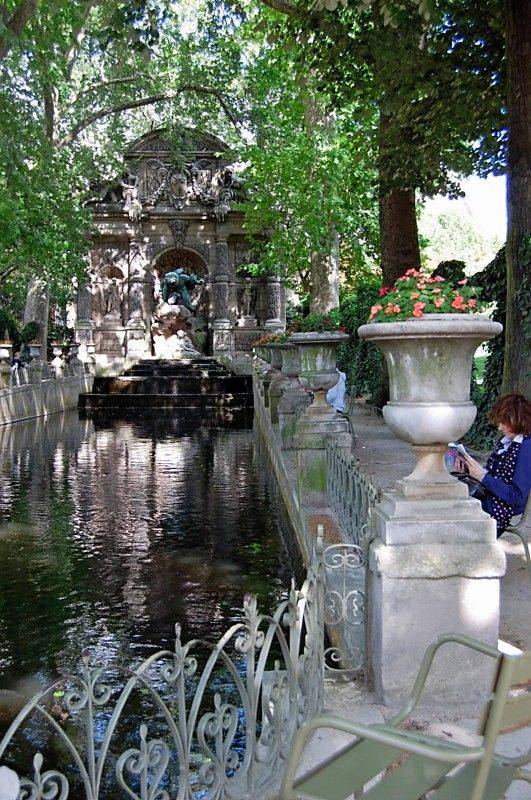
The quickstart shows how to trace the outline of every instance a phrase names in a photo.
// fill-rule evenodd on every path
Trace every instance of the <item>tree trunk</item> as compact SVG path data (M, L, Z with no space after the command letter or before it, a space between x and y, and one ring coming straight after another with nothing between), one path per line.
M502 393L518 391L531 397L531 307L531 96L531 5L520 0L506 0L506 39L508 130L507 209L508 221L506 251L507 289L504 368Z
M330 253L325 255L319 254L314 254L311 259L310 280L310 313L326 313L339 305L339 237L336 231L332 231L333 241Z
M1 20L5 27L5 34L0 37L0 61L4 60L8 54L15 40L20 36L28 22L35 13L38 4L38 0L21 0L16 7L10 18Z
M415 192L411 189L394 189L385 196L379 198L379 212L381 264L384 285L391 286L409 268L420 269L420 253L417 224L415 209Z

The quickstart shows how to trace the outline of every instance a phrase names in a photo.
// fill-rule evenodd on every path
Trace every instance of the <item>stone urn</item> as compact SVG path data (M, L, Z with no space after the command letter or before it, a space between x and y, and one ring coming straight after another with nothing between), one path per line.
M450 314L428 314L420 318L388 323L384 322L365 324L358 329L358 337L373 342L384 354L389 372L390 400L383 409L383 416L388 426L402 439L413 445L418 459L417 467L405 480L425 482L446 483L452 481L444 466L444 455L448 443L463 436L474 422L477 410L470 398L471 371L475 352L481 343L501 333L502 325L480 315Z
M7 362L9 366L11 361L13 349L13 345L11 341L7 339L3 339L5 340L0 341L0 362Z
M41 359L41 351L42 347L41 343L37 342L30 342L28 345L30 355L32 359Z
M269 346L270 360L271 366L275 369L280 370L282 366L282 352L280 343L274 343Z
M288 342L297 346L300 359L300 371L298 376L300 383L314 394L314 413L330 413L330 408L326 402L326 393L337 383L338 375L336 370L337 352L339 346L349 339L348 335L338 331L331 331L327 332L318 332L296 333L291 335Z
M292 379L292 382L298 383L298 377L301 369L301 365L298 347L289 342L284 342L280 347L282 360L281 371L286 377Z

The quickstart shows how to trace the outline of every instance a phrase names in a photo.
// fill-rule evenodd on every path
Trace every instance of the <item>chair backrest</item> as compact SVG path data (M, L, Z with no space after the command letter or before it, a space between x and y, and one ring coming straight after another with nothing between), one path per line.
M482 720L480 732L484 737L485 754L477 776L476 784L469 800L480 800L486 784L498 735L524 727L531 727L531 652L519 654L502 654L498 662L493 694L485 710ZM531 749L520 760L524 764L531 759Z
M528 497L524 511L518 523L517 522L518 527L531 524L531 492Z

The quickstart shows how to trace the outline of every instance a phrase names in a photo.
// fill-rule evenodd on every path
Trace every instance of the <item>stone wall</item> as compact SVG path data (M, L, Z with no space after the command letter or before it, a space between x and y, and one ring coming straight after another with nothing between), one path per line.
M0 390L0 425L43 416L70 409L77 408L79 394L92 391L93 377L88 375L72 376L51 379Z

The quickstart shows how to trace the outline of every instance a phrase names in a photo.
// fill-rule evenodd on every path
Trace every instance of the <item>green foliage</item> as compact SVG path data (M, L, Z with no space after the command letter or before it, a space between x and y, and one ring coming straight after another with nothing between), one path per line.
M371 307L378 301L382 281L376 276L365 277L363 284L342 297L340 305L341 324L346 328L350 335L349 341L340 348L338 359L338 368L346 373L348 392L355 397L364 397L372 404L381 406L385 401L386 385L386 372L382 354L373 344L357 337L357 329L367 322Z
M18 326L15 319L13 317L5 308L0 308L0 340L3 340L7 333L7 338L13 343L15 347L18 347L20 343L20 336Z
M301 318L293 320L290 327L292 332L320 332L344 330L341 317L341 313L339 308L335 308L325 314L315 313L311 313Z
M34 341L38 336L40 331L40 327L38 323L33 321L28 323L21 329L20 334L20 339L23 344L27 344Z
M448 260L446 261L441 261L437 266L435 270L436 274L441 276L448 283L455 285L460 281L464 280L466 276L464 271L466 265L464 261L458 260Z

